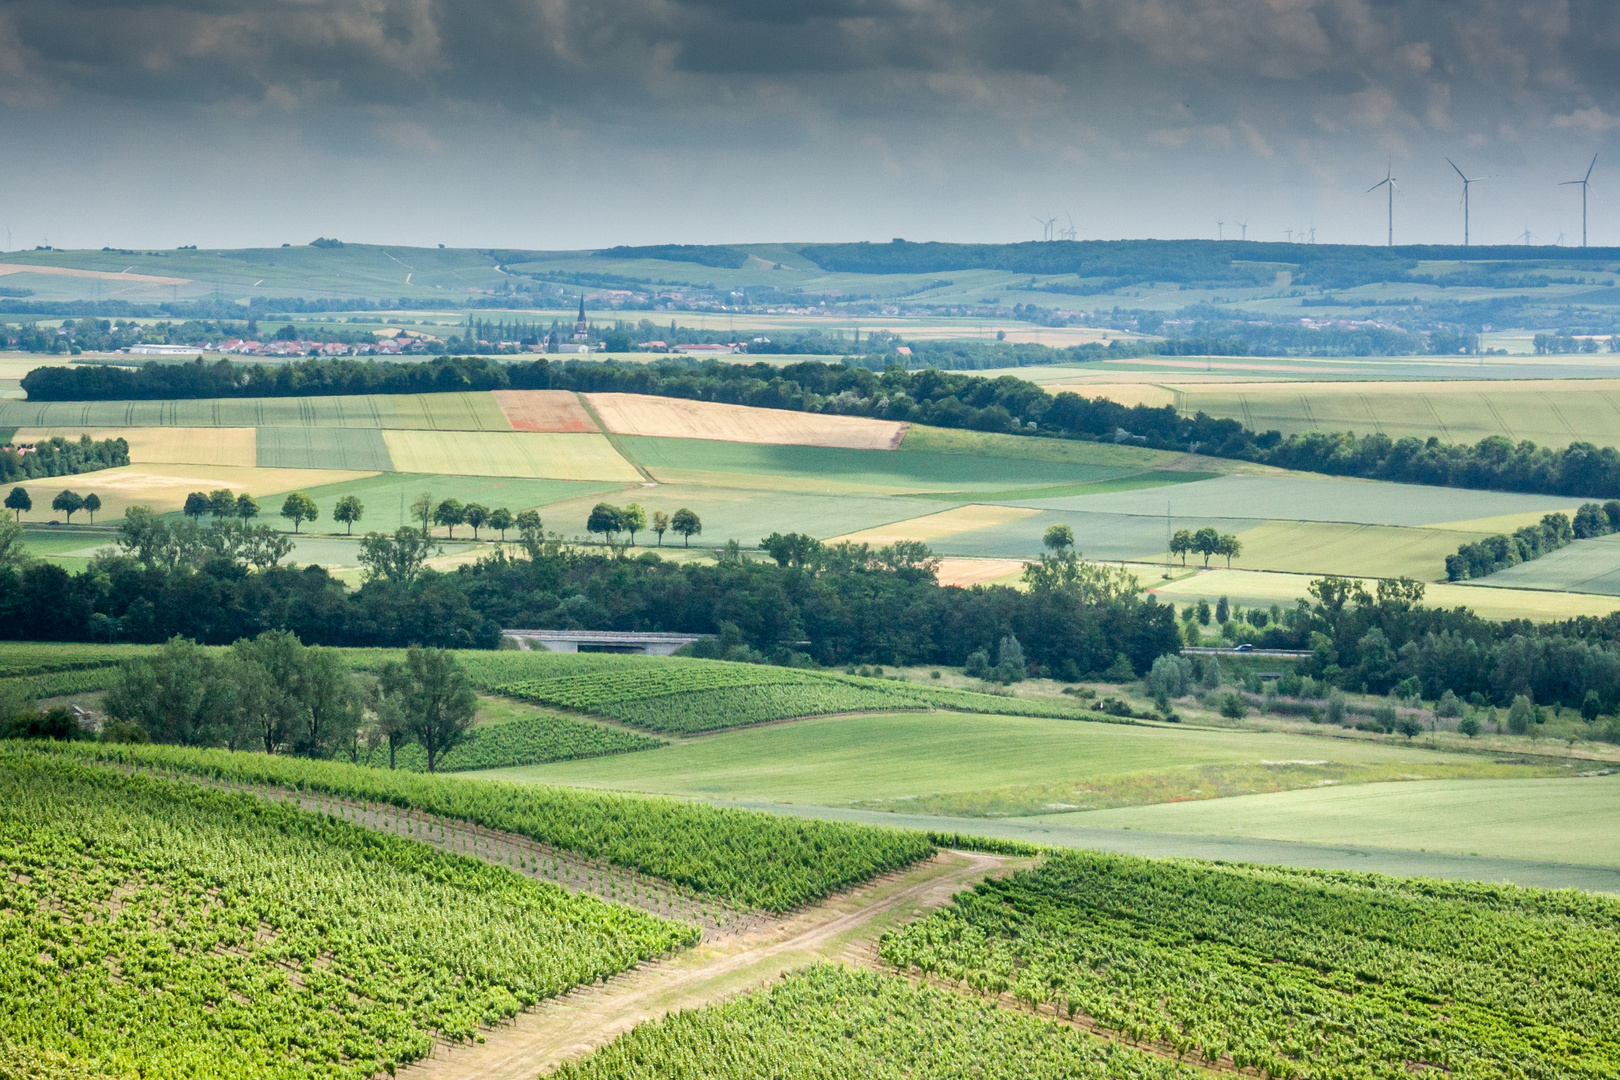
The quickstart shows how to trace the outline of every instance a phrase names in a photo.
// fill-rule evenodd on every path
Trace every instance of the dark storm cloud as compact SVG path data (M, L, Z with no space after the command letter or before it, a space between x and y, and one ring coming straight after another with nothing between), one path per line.
M596 108L703 114L719 95L761 109L882 111L893 117L954 107L987 114L1107 109L1085 120L1103 131L1147 124L1162 138L1241 138L1244 122L1271 140L1295 132L1378 127L1443 129L1487 114L1511 121L1601 130L1615 124L1620 15L1611 0L1371 3L1364 0L799 0L777 3L737 0L444 0L198 0L163 4L131 0L18 0L0 6L0 78L12 104L47 103L84 93L126 101L224 103L285 109L490 104L523 113Z

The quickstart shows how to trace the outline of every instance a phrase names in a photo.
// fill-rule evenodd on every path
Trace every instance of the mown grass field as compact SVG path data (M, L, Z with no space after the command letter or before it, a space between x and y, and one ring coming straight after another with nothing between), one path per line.
M1433 851L1620 867L1620 831L1606 826L1620 815L1620 777L1610 775L1569 779L1447 780L1349 786L1246 796L1206 803L1193 802L1054 815L1050 821L1181 834L1204 834Z
M1324 760L1349 765L1411 764L1415 769L1465 763L1469 758L1410 747L1277 734L1162 727L1131 727L1072 720L948 713L903 713L804 720L705 736L625 758L573 762L502 771L491 775L530 782L575 784L703 798L827 805L878 805L898 812L936 795L949 796L963 807L973 802L984 813L1041 812L1029 804L1031 786L1086 783L1129 774L1152 774L1189 767L1256 764L1263 761ZM1187 774L1186 791L1197 786L1197 774ZM1072 793L1053 802L1075 803Z

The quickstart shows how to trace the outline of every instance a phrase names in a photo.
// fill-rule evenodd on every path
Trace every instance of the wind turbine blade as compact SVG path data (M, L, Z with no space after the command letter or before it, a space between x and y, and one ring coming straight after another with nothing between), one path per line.
M1451 166L1464 181L1466 183L1470 182L1468 179L1449 157L1445 158Z
M1583 183L1588 182L1593 169L1595 168L1596 154L1594 156L1587 172L1583 178Z

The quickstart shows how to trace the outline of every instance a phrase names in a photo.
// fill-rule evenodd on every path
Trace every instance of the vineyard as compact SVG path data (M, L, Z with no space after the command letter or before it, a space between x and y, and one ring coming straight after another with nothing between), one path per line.
M906 682L792 668L713 661L615 657L616 663L601 663L595 656L573 665L562 656L536 665L548 674L494 684L494 692L522 700L609 717L632 726L672 734L689 734L785 719L842 713L941 709L1093 719L1096 715L1064 703L923 686ZM474 678L490 679L501 668L491 664Z
M45 1075L304 1077L365 1078L426 1055L434 1038L463 1039L533 1003L695 942L696 929L563 891L485 863L258 799L22 753L0 752L0 928L0 1044L38 1062L75 1065Z
M913 1077L1018 1080L1035 1077L1074 1080L1200 1080L1209 1074L1098 1039L1074 1028L992 1007L964 996L918 986L902 978L830 966L818 966L791 974L770 988L700 1010L676 1012L657 1022L644 1023L577 1063L566 1064L550 1075L558 1080L667 1080L672 1077L708 1080L908 1080Z
M851 824L784 817L664 799L367 768L336 762L218 750L78 742L33 744L36 750L109 763L151 765L213 779L252 784L270 784L417 810L524 836L548 846L647 874L741 906L783 912L931 855L934 848L925 835Z
M108 689L122 661L151 651L149 646L61 645L5 642L0 644L0 696L23 702Z
M439 771L452 772L505 768L595 757L652 749L665 744L662 740L608 728L586 721L556 715L545 714L471 729L466 742L445 754L437 763ZM410 743L398 749L395 760L396 768L426 772L426 754L418 743ZM375 749L360 763L378 767L389 765L386 746Z
M1071 852L1055 855L1040 869L981 884L946 910L887 935L880 953L890 963L987 994L1050 1008L1136 1042L1277 1077L1403 1080L1428 1069L1468 1080L1531 1077L1612 1077L1620 1073L1620 900L1596 896L1366 875L1170 862Z

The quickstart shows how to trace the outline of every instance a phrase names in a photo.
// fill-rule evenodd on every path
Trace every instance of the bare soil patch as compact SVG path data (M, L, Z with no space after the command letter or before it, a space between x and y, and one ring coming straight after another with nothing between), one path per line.
M528 390L495 390L492 395L514 430L555 433L595 432L600 430L575 393L570 391Z
M902 423L857 417L801 413L720 403L620 393L601 393L584 395L607 429L614 434L781 445L797 445L860 449L897 450L908 426Z

